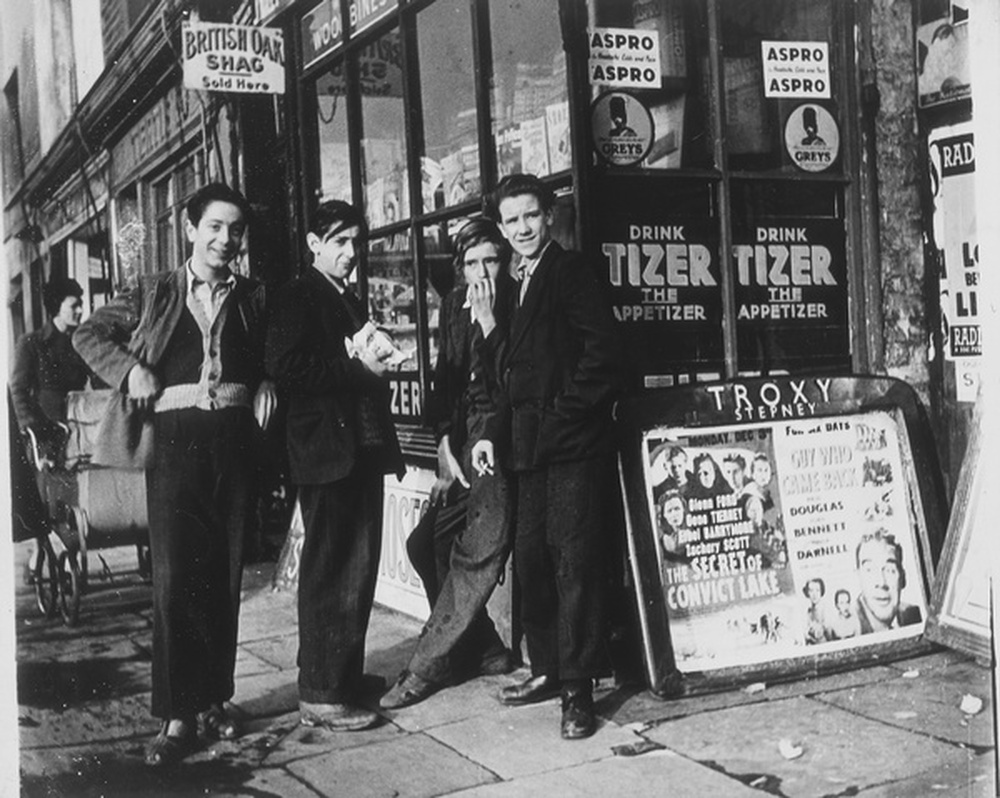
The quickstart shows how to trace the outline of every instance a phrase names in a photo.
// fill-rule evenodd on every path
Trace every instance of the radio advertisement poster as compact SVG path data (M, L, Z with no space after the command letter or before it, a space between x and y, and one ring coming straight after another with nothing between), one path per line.
M982 353L980 304L979 300L980 270L976 229L975 186L975 146L971 122L934 129L928 137L928 163L932 193L932 220L930 245L938 252L942 270L939 283L945 359L954 364L956 375L956 399L961 402L974 402L978 392Z
M927 598L920 578L907 579L907 572L920 573L917 544L910 521L908 491L904 481L897 420L891 412L875 411L834 418L805 418L692 430L665 428L649 430L643 440L648 509L653 522L661 584L678 669L683 672L735 666L851 647L858 643L920 636L927 613Z

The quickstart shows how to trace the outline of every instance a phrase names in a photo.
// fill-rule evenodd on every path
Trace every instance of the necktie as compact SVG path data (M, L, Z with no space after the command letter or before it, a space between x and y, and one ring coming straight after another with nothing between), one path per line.
M529 275L528 274L528 270L530 262L526 260L524 260L517 266L517 276L519 283L519 291L518 304L523 303L527 288Z

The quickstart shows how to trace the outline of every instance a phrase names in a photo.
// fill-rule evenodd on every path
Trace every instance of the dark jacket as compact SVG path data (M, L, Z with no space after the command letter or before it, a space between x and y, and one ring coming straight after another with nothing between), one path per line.
M482 338L480 327L472 320L470 308L463 307L468 287L462 283L447 294L441 304L439 321L440 341L432 391L428 403L428 419L438 441L447 434L453 454L462 462L467 447L483 436L486 426L495 414L499 399L499 388L494 370L483 363L478 345ZM495 311L499 324L507 324L510 308L517 285L508 274L502 274L497 278Z
M624 385L624 355L610 305L599 278L580 253L567 251L554 241L548 245L529 282L525 298L508 325L498 325L482 344L493 360L501 384L504 407L488 434L497 446L509 440L508 465L515 470L531 470L551 463L581 460L614 451L615 445L611 414L612 405Z
M50 320L40 329L22 336L16 345L10 384L11 399L20 430L32 425L42 432L55 423L66 420L66 397L68 392L85 388L89 373L86 364L73 348L70 335L59 331Z
M123 392L127 389L126 377L134 365L142 363L156 373L159 365L186 306L187 298L186 266L175 270L142 276L134 288L124 291L98 310L78 328L73 338L75 348L97 375L111 386ZM256 281L236 275L236 284L226 302L236 303L229 311L229 320L238 319L251 342L250 367L257 377L247 386L254 392L264 378L263 355L266 314L264 286Z
M371 374L359 360L349 357L345 343L365 322L363 305L350 295L342 295L322 273L311 267L278 290L267 335L266 360L268 371L277 379L280 398L287 400L287 447L292 481L298 484L323 484L346 478L358 464L364 431L363 409L372 407L382 444L379 454L384 473L404 474L405 469L390 412L387 380Z

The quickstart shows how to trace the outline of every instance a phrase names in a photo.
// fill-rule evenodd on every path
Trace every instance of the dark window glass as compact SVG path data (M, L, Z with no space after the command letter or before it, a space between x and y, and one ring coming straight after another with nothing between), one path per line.
M468 0L439 0L417 16L418 45L425 148L421 162L423 206L426 211L461 203L479 197L481 190L480 167L475 99L471 18Z
M676 0L591 0L588 37L593 57L589 74L594 105L592 116L592 143L598 162L613 168L676 169L684 167L709 167L713 165L713 141L709 132L708 99L709 77L707 26L704 3ZM622 48L603 48L600 44L605 36L623 30L645 38L650 44L636 49L640 56L658 56L659 71L642 69L635 80L623 80L616 72L596 65L622 67ZM607 55L610 60L600 61L596 53Z
M378 228L410 217L408 179L400 35L397 27L361 50L357 57L361 82L362 110L361 171L366 212L372 228Z
M329 70L318 78L314 86L317 110L318 170L319 168L317 193L319 202L331 199L352 200L352 166L350 158L347 119L346 86L343 60L337 60Z
M720 2L726 115L726 154L729 167L736 170L771 170L795 174L840 171L840 85L847 66L841 63L835 32L836 4L823 0L776 0L764 3L747 0Z
M501 0L490 5L493 58L493 129L500 176L520 172L544 176L569 169L571 165L566 61L559 24L558 4L553 2L523 2L519 0Z

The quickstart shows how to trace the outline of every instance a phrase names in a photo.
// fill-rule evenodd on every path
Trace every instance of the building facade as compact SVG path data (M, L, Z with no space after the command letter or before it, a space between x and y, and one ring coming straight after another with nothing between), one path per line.
M43 323L38 289L52 274L74 275L87 289L90 310L139 273L177 265L185 258L181 213L185 198L207 179L224 179L246 192L257 214L240 268L272 284L284 281L305 266L304 222L319 201L339 197L366 207L372 232L361 286L375 322L390 330L409 357L392 379L393 410L411 467L403 483L388 485L382 599L419 614L420 590L402 546L432 482L434 445L423 411L436 354L439 302L452 284L451 237L462 220L483 209L482 196L512 171L539 174L557 191L557 240L586 252L607 281L629 352L633 390L768 374L889 374L914 385L925 404L948 485L955 484L964 454L982 359L973 191L974 149L969 49L970 3L929 0L261 0L250 3L180 0L44 1L20 12L19 34L6 24L20 4L3 0L3 162L9 328L15 336ZM284 94L256 94L183 88L181 25L191 19L267 27L282 32L286 72ZM95 59L93 30L101 22L102 59Z

